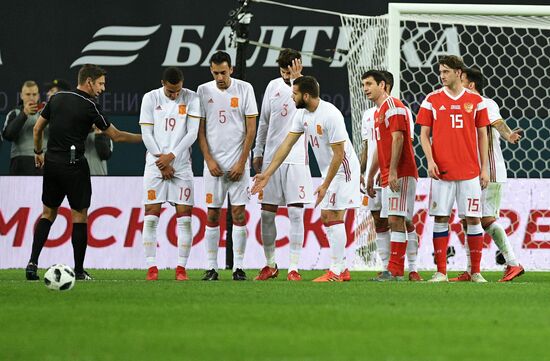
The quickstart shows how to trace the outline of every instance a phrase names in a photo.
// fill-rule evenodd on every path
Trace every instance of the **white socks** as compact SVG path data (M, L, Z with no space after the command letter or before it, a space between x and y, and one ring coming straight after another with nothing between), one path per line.
M148 268L156 266L156 255L157 241L156 236L159 217L154 215L145 215L144 218L142 236L142 240L144 248L146 260L146 264Z
M327 232L327 236L331 250L331 264L330 269L334 274L339 275L343 270L344 257L345 253L345 248L347 241L345 227L344 223L339 223L326 227Z
M407 245L406 252L408 264L408 268L409 272L417 272L417 268L416 263L419 245L418 242L418 237L415 230L407 233L408 242Z
M290 222L290 231L289 254L290 259L288 271L289 273L293 271L298 271L298 268L301 251L303 247L304 235L304 223L303 219L304 209L297 207L288 207L288 215Z
M507 265L514 266L518 266L519 264L516 259L515 252L514 254L513 248L507 236L505 231L501 225L495 222L493 222L485 231L489 234L503 255L506 261Z
M220 226L213 227L205 226L205 234L206 246L208 265L208 269L213 269L217 271L218 269L218 248L220 237Z
M388 264L390 255L390 232L389 230L385 232L376 232L376 238L377 250L382 262L383 267L383 271L387 271Z
M192 234L191 217L189 216L183 216L177 218L177 234L178 256L178 266L186 267L190 252L192 244L193 232Z
M269 267L275 267L275 244L277 233L276 231L275 220L276 213L264 210L261 210L261 233L264 252L266 258L266 262ZM289 212L290 215L290 209Z
M233 272L237 269L243 269L243 262L245 253L247 238L247 231L246 226L240 226L233 224L232 234L233 244L233 255L234 259Z

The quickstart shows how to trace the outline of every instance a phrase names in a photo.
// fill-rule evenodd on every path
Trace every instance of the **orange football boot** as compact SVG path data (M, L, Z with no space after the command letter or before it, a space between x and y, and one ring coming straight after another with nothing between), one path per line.
M154 281L158 280L158 268L155 266L151 267L150 267L147 272L146 279L148 281Z
M471 280L471 276L469 272L466 271L456 277L452 278L449 279L449 282L470 282Z
M333 272L329 270L326 273L319 277L314 279L313 282L342 282L342 280L339 275L334 274Z
M187 273L185 268L181 266L177 266L176 270L175 279L178 281L185 281L189 280Z
M520 265L516 266L512 266L508 265L506 269L503 278L498 281L501 282L507 282L511 281L515 278L520 276L524 274L525 272L524 268Z
M272 268L266 265L266 266L261 269L259 274L253 279L255 280L264 281L272 278L276 278L277 277L279 272L277 266L274 267L276 268Z

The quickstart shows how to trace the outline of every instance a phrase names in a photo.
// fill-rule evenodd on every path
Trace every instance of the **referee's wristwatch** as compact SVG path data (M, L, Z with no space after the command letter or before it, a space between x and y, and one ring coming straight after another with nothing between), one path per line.
M38 155L39 155L43 154L43 150L36 151L38 150L34 149L33 149L35 154Z

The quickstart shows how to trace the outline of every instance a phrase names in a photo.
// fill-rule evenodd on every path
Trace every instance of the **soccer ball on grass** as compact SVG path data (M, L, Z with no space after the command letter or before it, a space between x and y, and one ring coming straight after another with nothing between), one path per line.
M52 290L60 291L64 291L72 289L75 283L75 274L73 270L68 266L61 264L55 264L48 269L45 274L44 279L46 287Z

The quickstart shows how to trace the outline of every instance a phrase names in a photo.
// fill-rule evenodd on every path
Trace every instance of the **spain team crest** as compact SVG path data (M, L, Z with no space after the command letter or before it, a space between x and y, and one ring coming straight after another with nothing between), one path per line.
M321 125L319 124L316 125L316 130L317 134L321 136L323 135L323 131Z
M186 105L184 104L180 104L179 107L179 115L185 115L186 113Z
M151 189L147 191L147 197L149 201L152 201L156 199L156 191L153 189Z
M239 99L238 97L234 97L230 99L232 100L231 101L230 106L234 108L237 108L239 105Z
M467 113L471 113L473 109L473 104L468 102L463 105L464 109Z

